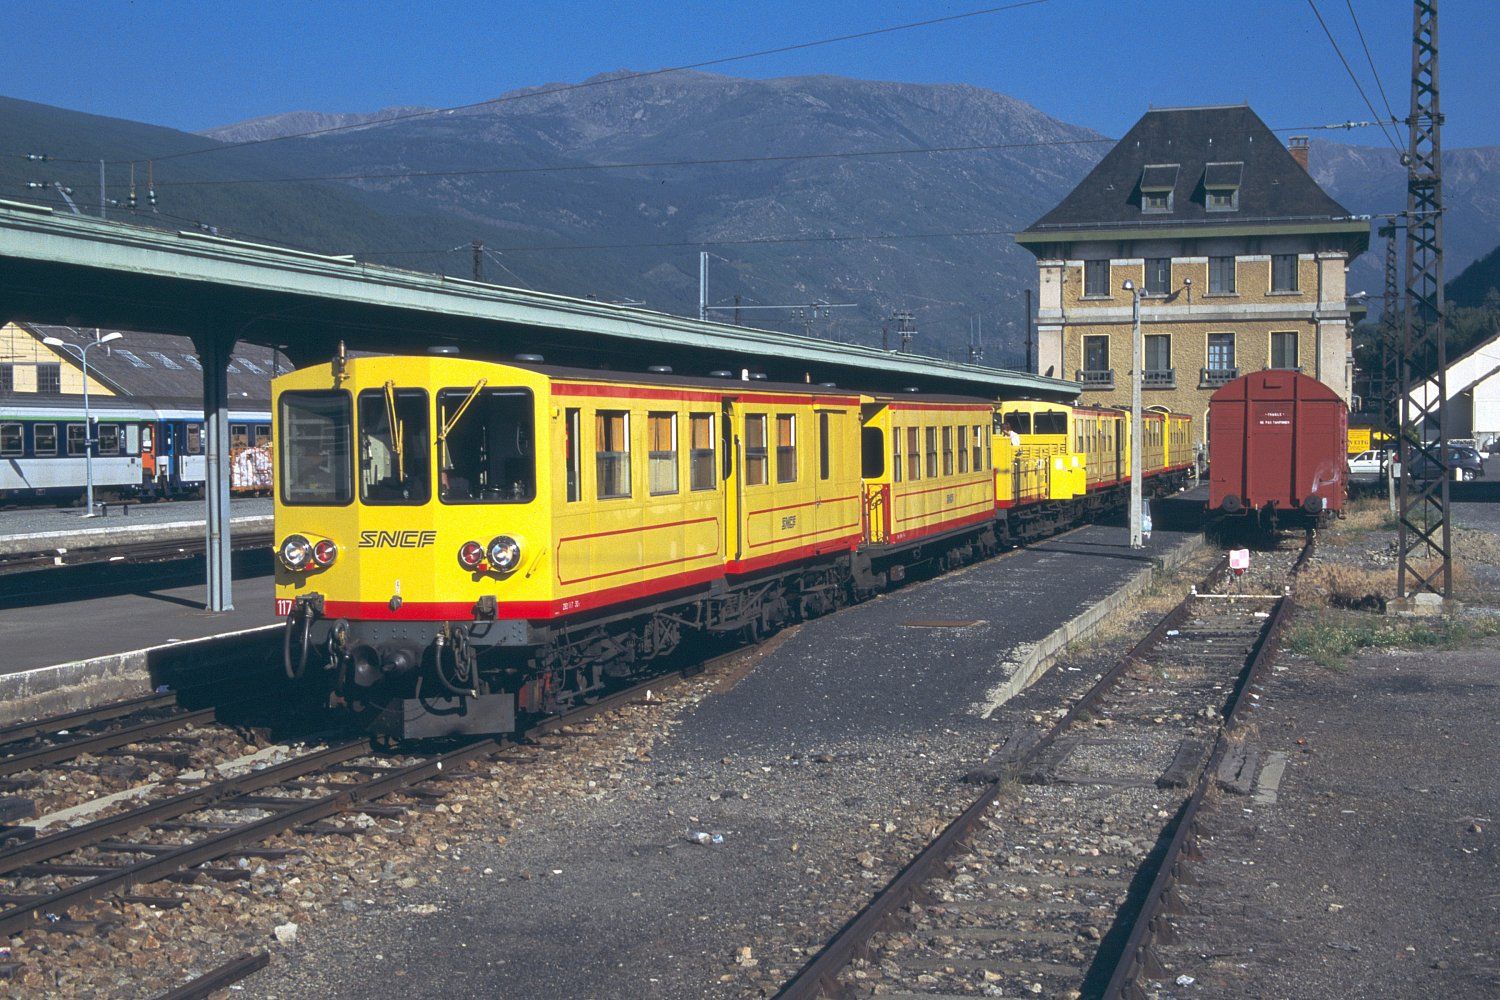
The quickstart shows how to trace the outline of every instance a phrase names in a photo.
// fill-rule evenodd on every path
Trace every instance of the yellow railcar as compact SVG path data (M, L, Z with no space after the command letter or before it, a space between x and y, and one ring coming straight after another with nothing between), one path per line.
M873 398L866 406L865 427L875 429L890 440L890 461L883 473L866 480L871 511L880 511L880 516L870 518L870 541L891 544L907 543L994 520L994 498L991 474L991 404L975 399L926 397L920 401L897 398Z

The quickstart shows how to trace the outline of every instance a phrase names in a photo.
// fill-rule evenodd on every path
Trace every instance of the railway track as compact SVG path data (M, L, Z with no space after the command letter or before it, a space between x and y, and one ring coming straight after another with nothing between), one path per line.
M123 564L136 565L158 563L199 557L205 552L203 538L186 538L166 541L156 540L96 547L51 548L0 555L0 577L70 567ZM235 533L232 539L233 550L269 549L273 542L272 532L248 530Z
M527 743L637 699L642 691L697 674L754 651L748 646L636 684L560 715L543 720L514 737L482 739L431 752L387 752L376 748L363 736L300 749L281 760L242 770L229 777L202 778L179 793L0 850L0 938L28 932L108 933L113 910L84 909L102 901L121 900L167 907L182 906L185 897L157 892L141 895L138 888L163 881L187 885L204 878L229 883L250 878L254 868L226 862L284 857L299 850L295 842L266 846L267 841L280 836L359 836L360 827L335 823L338 815L356 813L387 818L434 805L442 793L418 787L431 781L457 777L468 763L526 751ZM251 953L175 989L169 997L204 997L265 965L262 953Z
M1299 551L1265 553L1254 573L1231 581L1239 595L1215 593L1228 575L1223 562L1046 732L1018 728L996 759L976 774L986 788L788 983L779 995L790 1000L820 996L956 997L961 996L1136 997L1158 966L1150 956L1197 807L1213 777L1234 766L1232 732L1258 697L1255 683L1272 656L1292 601L1281 589L1311 553L1311 536Z

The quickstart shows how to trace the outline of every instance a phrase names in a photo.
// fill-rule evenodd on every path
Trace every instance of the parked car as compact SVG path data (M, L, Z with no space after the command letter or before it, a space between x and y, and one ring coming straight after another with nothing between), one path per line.
M1351 480L1364 482L1380 480L1384 477L1391 457L1388 451L1381 449L1374 449L1364 451L1348 459Z
M1477 450L1471 447L1450 445L1447 457L1449 468L1457 471L1456 480L1461 481L1469 481L1481 478L1485 476L1483 460ZM1431 479L1441 475L1441 470L1428 457L1425 453L1419 453L1412 459L1412 477L1419 479Z

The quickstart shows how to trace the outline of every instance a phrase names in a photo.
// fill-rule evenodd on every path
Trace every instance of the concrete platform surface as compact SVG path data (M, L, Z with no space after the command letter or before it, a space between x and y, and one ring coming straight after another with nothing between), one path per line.
M0 676L106 656L182 640L195 639L274 623L273 578L264 576L234 580L235 611L212 615L204 610L205 585L200 581L192 585L30 607L0 610L0 647L7 653L0 661Z
M114 510L105 517L86 518L78 508L30 507L0 511L0 553L33 552L59 547L79 548L94 547L121 539L135 541L197 536L203 532L206 514L204 500L131 505L127 515ZM231 524L267 529L271 526L273 503L269 497L234 498L231 505Z
M1128 552L1123 525L1091 527L925 582L801 626L772 644L745 673L689 709L656 744L649 760L625 761L619 792L570 811L554 809L513 832L503 846L488 838L462 844L463 872L495 871L499 878L444 877L415 908L410 897L353 904L360 917L322 921L299 937L296 961L278 962L245 984L248 997L386 997L396 988L408 997L723 997L747 995L733 958L739 946L754 943L777 928L800 928L809 947L883 885L883 876L855 863L862 832L917 823L915 816L968 793L954 783L1017 721L985 718L1001 687L1047 638L1130 583L1148 581L1152 559L1200 550L1197 535L1158 530L1147 553ZM693 830L723 832L723 844L707 847L685 842Z

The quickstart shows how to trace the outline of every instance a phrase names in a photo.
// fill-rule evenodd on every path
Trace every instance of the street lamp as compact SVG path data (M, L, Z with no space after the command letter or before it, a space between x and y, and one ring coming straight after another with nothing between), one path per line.
M92 462L95 440L90 413L89 386L87 359L88 350L93 347L121 339L123 334L117 331L102 335L96 329L95 338L81 346L55 337L46 337L42 340L45 345L66 350L79 358L82 366L84 416L85 420L86 496L86 517L95 517L94 498L94 482Z
M1130 431L1129 545L1131 549L1143 549L1142 474L1142 358L1140 304L1140 294L1132 280L1123 281L1122 289L1132 295L1131 418Z

